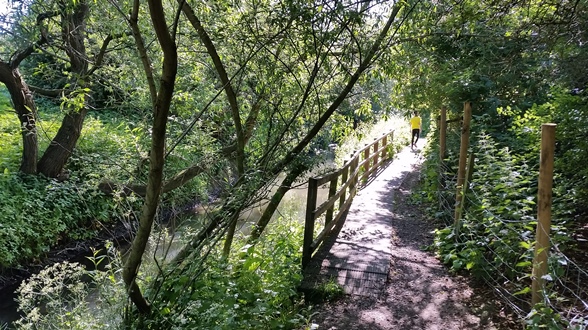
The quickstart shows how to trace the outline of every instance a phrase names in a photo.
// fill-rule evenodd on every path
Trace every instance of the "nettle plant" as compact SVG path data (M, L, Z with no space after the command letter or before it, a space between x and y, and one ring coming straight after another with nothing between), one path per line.
M452 226L436 231L435 246L442 260L454 270L467 270L477 277L484 278L498 275L505 276L513 286L507 289L514 294L524 294L530 292L530 283L529 276L531 272L536 230L536 209L535 202L537 193L538 159L537 154L515 155L506 147L502 147L488 135L482 134L472 148L476 154L476 163L459 230L455 230ZM565 217L558 217L553 219L551 240L555 245L570 240L565 225ZM549 271L552 276L557 276L562 273L562 257L552 253L549 265ZM565 202L562 206L554 205L554 215L560 216L559 207L565 207ZM561 193L556 188L554 195L557 201Z
M476 163L469 192L466 197L465 208L459 232L450 227L436 231L435 245L443 259L447 263L455 270L466 269L477 275L481 275L499 271L511 278L524 277L528 268L532 250L534 211L536 183L531 180L536 177L536 170L520 159L513 156L508 148L499 148L497 143L488 135L482 134L473 149L476 154ZM513 265L520 265L518 269Z

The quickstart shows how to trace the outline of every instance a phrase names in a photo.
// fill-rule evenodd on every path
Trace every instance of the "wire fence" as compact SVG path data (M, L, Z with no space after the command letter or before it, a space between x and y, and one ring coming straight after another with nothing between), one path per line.
M570 221L557 215L552 224L553 235L549 239L550 248L546 274L541 277L545 282L541 303L532 305L531 290L534 248L535 244L536 208L532 199L527 195L514 196L502 195L500 191L523 189L527 192L536 192L535 179L520 174L517 167L509 163L491 164L487 160L501 158L489 153L497 150L489 150L481 143L474 142L470 147L470 153L487 153L487 159L476 160L476 167L492 167L503 175L499 178L487 177L488 171L475 171L462 203L456 201L457 181L455 154L448 150L449 155L445 162L438 162L437 186L438 214L443 214L451 231L443 238L451 243L436 242L439 244L449 244L450 248L440 252L446 263L451 263L454 268L467 269L484 280L488 287L508 305L515 314L529 325L543 325L549 328L588 329L588 263L575 247L577 242L571 237L572 228L566 226ZM462 204L462 219L457 229L453 219L455 207ZM447 130L447 139L453 141L453 147L461 136L459 130Z

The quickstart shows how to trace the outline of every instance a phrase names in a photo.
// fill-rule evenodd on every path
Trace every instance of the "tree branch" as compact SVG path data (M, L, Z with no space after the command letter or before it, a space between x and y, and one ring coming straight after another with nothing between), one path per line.
M107 36L105 40L104 40L99 52L96 57L93 67L89 70L87 75L89 76L91 75L98 69L102 66L104 58L105 55L109 44L112 40L121 38L124 36L132 35L132 33L130 32L123 32L125 33L120 33L115 35L111 34Z
M58 97L63 93L67 91L64 89L47 89L30 85L29 84L29 89L35 93L45 96L50 97Z
M197 164L195 164L181 171L162 185L161 192L165 193L181 187L195 177L204 172L208 168ZM144 197L146 196L147 186L143 185L123 185L115 183L111 181L105 181L100 183L98 187L100 191L108 195L112 195L116 191L120 190L123 196L128 196L134 193L139 196Z
M239 175L244 175L244 155L245 139L240 116L236 94L233 88L226 71L214 44L191 7L184 0L178 0L178 2L182 8L184 14L193 27L197 32L208 53L212 60L225 91L231 109L231 113L235 127L237 142L237 166Z
M22 61L32 54L35 49L49 42L49 38L45 29L44 30L41 24L45 20L59 15L60 12L54 11L52 12L42 13L37 16L36 24L39 27L41 36L39 40L25 48L18 51L13 54L9 63L10 67L14 69L18 67Z
M345 99L352 89L363 72L367 70L371 63L372 59L380 49L381 44L385 40L390 29L402 5L403 4L396 4L393 8L392 12L385 26L374 43L361 64L350 78L346 86L343 90L333 102L324 114L320 117L318 122L313 127L307 135L301 140L299 144L292 149L285 157L272 168L270 172L276 174L283 170L284 167L292 162L298 155L311 141L318 133L333 113Z
M133 0L133 9L130 15L129 20L129 24L131 28L139 54L144 70L150 93L152 104L154 107L157 97L157 90L154 77L150 59L149 59L146 47L140 30L138 24L139 0Z

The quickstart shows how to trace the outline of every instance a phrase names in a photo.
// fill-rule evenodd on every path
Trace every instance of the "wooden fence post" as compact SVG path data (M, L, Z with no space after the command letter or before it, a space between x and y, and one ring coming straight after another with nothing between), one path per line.
M383 137L382 141L382 145L383 149L381 155L381 159L385 160L387 157L388 142L387 140L388 136L387 134Z
M459 208L456 208L457 216L456 214L457 221L455 225L455 233L456 233L455 237L457 238L460 228L461 223L460 223L466 203L466 197L469 187L470 181L471 183L474 166L475 156L472 152L468 159L467 169L466 171L465 180L463 184L461 199L460 203Z
M345 160L343 165L343 169L341 175L341 184L342 186L346 184L348 179L349 170L349 166L346 165L349 163L349 160ZM346 199L346 192L347 188L344 188L341 194L339 205L340 212Z
M358 176L356 172L357 171L359 155L355 155L358 151L354 151L351 156L350 164L349 177L350 183L348 193L349 191L349 198L353 198L355 195L355 188L357 184Z
M549 123L542 125L542 130L538 192L537 213L538 222L536 232L535 256L534 257L532 275L532 306L543 301L543 296L545 281L544 277L547 273L548 267L547 263L549 247L549 237L551 222L552 189L553 179L553 170L555 139L555 124Z
M364 161L366 161L363 166L364 174L362 175L362 179L365 180L366 178L365 174L366 175L369 172L370 168L370 161L368 160L370 156L370 148L366 147L369 145L367 144L365 144L365 148L363 156L364 156Z
M330 200L337 192L338 176L333 177L330 182L329 189L328 200ZM333 216L335 204L333 202L333 205L326 211L325 222L325 226L331 222L333 218Z
M464 112L461 136L460 154L458 171L457 178L457 183L456 204L454 218L454 227L457 228L460 220L461 212L460 210L461 206L463 190L463 185L465 181L466 177L465 169L466 171L467 152L469 145L470 130L471 112L472 110L470 102L465 102L464 107Z
M468 161L467 177L467 181L470 182L472 181L474 168L475 164L475 154L473 153L471 153L469 158ZM464 190L467 194L467 189L470 188L466 186L466 190Z
M303 250L302 261L302 268L304 269L309 262L312 256L311 246L313 242L314 228L315 216L315 212L317 201L318 182L317 179L310 177L308 185L307 202L304 232Z
M381 154L378 152L379 146L379 139L373 139L376 140L376 141L374 145L374 158L373 163L375 167L378 162L379 158L379 154Z
M446 114L447 116L447 109L444 107L441 108L440 125L439 124L440 132L439 138L440 142L440 162L443 163L444 158L445 160L446 145L447 119Z
M445 107L441 107L441 113L439 123L439 140L440 144L439 157L440 157L439 162L439 177L438 188L440 196L443 191L444 191L446 187L445 168L444 162L446 150L446 143L447 121L447 110Z

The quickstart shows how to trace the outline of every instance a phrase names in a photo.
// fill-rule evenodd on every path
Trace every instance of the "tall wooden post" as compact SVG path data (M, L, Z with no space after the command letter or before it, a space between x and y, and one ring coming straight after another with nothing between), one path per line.
M358 181L358 163L360 155L355 151L354 151L351 157L352 157L350 163L350 176L349 181L350 179L349 192L349 198L353 198L356 194L356 188Z
M439 139L440 141L440 161L442 164L445 157L446 147L446 143L447 121L447 109L444 107L441 108L440 123L439 127L440 131Z
M341 185L343 186L347 183L349 171L349 160L345 160L341 174ZM339 212L341 212L346 199L346 192L347 188L344 188L341 194L339 205Z
M447 122L447 111L446 107L441 107L441 113L439 123L439 141L440 145L439 156L439 167L438 176L439 174L438 188L440 195L445 190L446 186L446 182L445 167L444 162L446 151L446 144Z
M387 154L388 144L388 140L387 142L388 135L385 135L382 140L382 145L383 149L381 155L382 160L388 159L387 158Z
M331 180L330 182L329 189L328 200L329 200L335 195L337 191L338 181L338 176L334 176ZM325 226L331 222L333 218L335 204L334 203L327 209L325 219Z
M469 147L471 112L472 110L470 102L465 102L464 107L464 113L461 134L460 154L458 172L457 180L457 184L456 205L454 219L454 227L457 228L460 220L461 213L460 208L462 207L461 202L462 204L463 185L465 180L466 174L467 151Z
M467 182L471 182L472 181L475 163L475 154L473 153L471 153L468 160L467 178ZM465 192L467 192L467 184Z
M549 247L549 237L551 222L552 191L555 138L555 124L549 123L542 125L540 164L538 188L538 200L537 204L538 214L537 213L538 222L536 232L535 254L533 263L532 278L532 306L544 300L543 296L545 281L543 277L547 274L547 263Z
M456 208L456 217L457 221L455 224L455 233L459 233L460 227L460 221L462 217L464 208L466 203L466 195L468 192L469 184L472 179L474 167L475 156L472 152L468 159L467 168L465 178L463 185L460 204L460 208ZM455 237L457 238L457 234Z
M373 163L375 167L378 162L379 160L379 157L380 153L378 152L379 146L379 139L373 139L376 140L374 146L374 158Z
M312 256L311 246L313 242L314 228L315 217L315 213L317 201L318 181L314 178L310 178L308 185L307 202L303 242L302 265L303 270L309 262Z
M367 144L365 144L364 155L363 154L365 163L363 167L364 173L364 174L362 177L364 180L366 175L369 172L370 168L370 163L369 159L370 155L370 146L369 148Z

